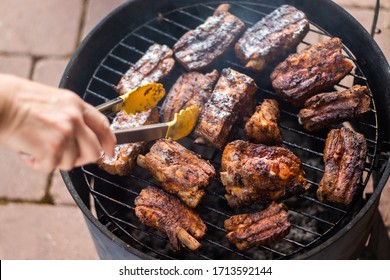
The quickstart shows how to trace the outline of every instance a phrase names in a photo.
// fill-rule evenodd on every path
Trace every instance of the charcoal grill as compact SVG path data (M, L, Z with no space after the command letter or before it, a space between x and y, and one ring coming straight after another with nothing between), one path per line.
M267 1L263 0L237 1L217 1L193 0L179 1L162 0L158 1L129 1L110 14L87 36L71 59L63 76L60 86L74 91L95 106L117 96L114 87L127 69L141 57L149 46L154 43L166 44L171 47L185 32L196 27L212 14L220 3L232 4L231 12L242 19L248 27L282 4L290 4L304 11L310 20L310 32L298 48L336 36L343 40L345 56L355 63L355 70L335 87L340 90L355 84L368 85L372 100L372 109L364 118L342 124L362 133L367 137L368 154L363 175L359 183L359 193L350 207L344 208L320 202L316 199L315 191L323 174L323 151L327 131L306 133L297 122L297 110L280 100L273 91L268 78L274 64L259 74L245 70L231 51L214 67L219 70L230 67L254 77L259 88L257 95L259 102L266 98L276 98L281 106L281 119L280 123L284 146L293 151L301 160L308 179L314 187L308 193L285 200L292 225L291 232L284 238L269 245L240 252L226 240L222 221L234 214L263 209L259 205L233 211L228 207L224 198L224 189L218 179L213 182L196 210L207 225L209 231L201 241L202 247L197 253L184 248L179 254L173 252L165 235L140 223L134 215L134 199L145 186L158 184L147 171L137 167L130 177L111 176L94 165L83 166L61 174L71 194L83 213L100 257L106 259L279 259L303 258L316 259L356 258L367 240L381 192L389 176L390 166L388 159L389 133L386 128L390 122L390 81L389 66L379 48L362 26L350 15L331 1ZM190 136L179 142L209 160L219 172L222 151L194 144ZM175 81L185 70L177 64L172 74L163 81L165 87L168 91ZM364 195L370 184L375 188L370 196ZM242 127L237 137L242 137Z

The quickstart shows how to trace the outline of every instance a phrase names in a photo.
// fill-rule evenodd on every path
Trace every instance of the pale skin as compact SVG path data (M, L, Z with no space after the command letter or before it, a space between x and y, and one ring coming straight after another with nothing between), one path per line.
M102 150L109 156L113 156L116 139L109 127L109 123L106 117L99 112L92 106L86 103L76 94L68 90L52 87L10 75L0 74L0 145L7 147L19 152L23 161L32 168L39 171L50 172L56 169L70 170L75 167L94 162L100 157Z

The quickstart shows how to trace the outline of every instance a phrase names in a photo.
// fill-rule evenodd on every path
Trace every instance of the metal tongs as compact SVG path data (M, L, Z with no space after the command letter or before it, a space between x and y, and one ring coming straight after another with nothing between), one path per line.
M187 136L193 129L196 123L199 114L199 110L198 106L191 106L175 114L173 120L169 122L147 125L113 131L117 139L117 144L121 144L142 141L149 141L164 138L173 140L177 140ZM165 91L161 84L148 84L143 86L139 87L132 91L115 99L109 101L96 107L100 111L106 115L110 115L121 110L125 111L128 114L134 114L138 112L146 111L156 106L165 93Z

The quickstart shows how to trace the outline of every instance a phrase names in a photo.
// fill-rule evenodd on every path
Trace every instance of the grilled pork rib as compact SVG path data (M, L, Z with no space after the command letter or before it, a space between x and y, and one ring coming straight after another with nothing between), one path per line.
M142 85L159 81L170 73L174 66L175 60L172 58L173 52L170 48L165 45L154 44L150 46L141 59L140 59L132 66L129 69L123 76L119 82L117 86L117 92L121 95L125 94L130 91Z
M218 8L212 17L211 16L202 24L195 29L187 32L177 41L173 48L177 60L189 71L198 70L196 71L203 70L212 64L217 59L224 54L227 49L232 45L243 30L245 26L241 20L227 11L227 5L220 5L224 8Z
M257 87L253 79L248 76L238 72L229 68L224 68L220 77L209 100L205 105L200 115L198 124L195 130L195 134L196 138L195 143L205 144L217 148L222 148L229 140L232 136L243 116L252 114L255 106L255 99L254 97Z
M309 46L300 53L291 55L277 66L271 74L272 85L276 92L280 97L296 106L302 105L306 100L315 94L330 88L336 84L348 74L352 70L353 66L351 62L345 59L342 53L342 41L338 38L333 38L326 41Z
M278 102L275 100L265 99L261 105L257 106L255 112L246 124L245 127L246 134L249 140L254 143L260 143L270 145L281 144L282 140L279 127L278 126L278 122L280 115Z
M150 152L144 156L140 155L137 162L141 166L148 169L151 173L161 184L163 189L168 192L176 195L186 204L190 207L195 208L198 204L205 193L204 190L215 177L216 173L214 167L208 162L193 152L187 149L175 141L164 139L160 139L151 147Z
M257 71L261 71L270 63L294 50L309 31L309 22L304 13L294 7L287 5L283 5L272 12L259 21L252 27L248 29L235 45L235 51L236 55L245 66L247 68Z
M136 163L138 155L144 151L147 142L137 142L133 143L129 143L115 146L115 154L112 159L103 153L97 162L99 166L110 174L123 176L130 175ZM125 129L126 128L142 126L142 125L158 123L159 118L157 109L154 108L147 111L138 113L134 115L128 115L122 111L119 112L111 124L111 130Z
M370 111L370 98L368 94L368 88L365 86L355 85L349 89L339 92L333 92L317 94L306 101L304 109L300 110L299 115L299 121L307 131L313 131L321 129L333 124L335 124L354 118L358 117L366 112Z
M301 161L292 152L285 148L273 146L267 146L260 144L253 144L239 139L228 144L223 151L221 169L220 175L222 184L225 186L227 193L225 196L229 205L234 208L249 205L255 202L259 202L264 204L297 194L307 190L310 186L304 176L304 172L301 167Z
M224 221L224 227L228 232L227 237L229 241L236 245L237 248L242 251L250 248L256 246L268 245L269 244L277 239L285 237L289 232L291 225L288 219L287 213L282 206L274 202L273 201L269 207L262 211L249 214L242 214L233 216Z
M171 121L176 113L191 106L198 105L200 112L204 105L210 97L214 86L218 77L218 71L213 69L212 73L204 74L197 72L192 72L186 73L179 77L178 79L172 87L165 99L165 100L162 106L162 115L165 122Z
M332 129L329 133L325 144L324 155L325 170L324 175L319 185L317 192L317 198L321 201L329 201L339 204L350 205L358 187L358 182L362 174L364 167L367 151L367 146L365 137L361 134L353 131L347 128L342 128L340 129Z
M202 238L207 230L206 226L199 216L191 209L182 204L178 198L166 193L162 190L149 186L141 191L135 200L135 214L142 223L157 229L167 234L171 245L175 251L179 251L181 248L181 244L192 250L196 250L202 245L197 241Z

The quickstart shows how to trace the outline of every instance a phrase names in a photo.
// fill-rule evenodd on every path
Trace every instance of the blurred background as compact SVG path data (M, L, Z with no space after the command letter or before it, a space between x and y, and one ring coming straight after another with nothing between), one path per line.
M15 152L0 147L0 259L99 259L81 213L70 195L58 171L48 174L33 171L22 164ZM75 49L96 24L111 11L126 1L122 0L0 0L0 72L12 74L57 87L62 74ZM375 0L336 0L335 2L343 7L359 21L370 32L374 14ZM374 38L384 53L388 61L390 61L390 0L382 0L377 27L378 31ZM387 239L390 239L390 180L382 193L379 209L387 231Z

